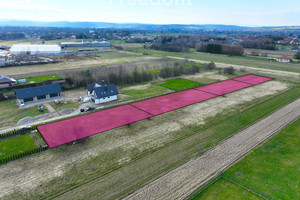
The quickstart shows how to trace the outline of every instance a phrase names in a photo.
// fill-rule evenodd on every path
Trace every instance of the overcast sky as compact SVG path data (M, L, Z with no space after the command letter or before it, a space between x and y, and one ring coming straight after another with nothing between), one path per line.
M200 0L0 0L0 19L15 19L45 21L86 21L109 22L126 22L143 23L166 24L225 24L236 25L259 26L281 26L300 25L300 0Z

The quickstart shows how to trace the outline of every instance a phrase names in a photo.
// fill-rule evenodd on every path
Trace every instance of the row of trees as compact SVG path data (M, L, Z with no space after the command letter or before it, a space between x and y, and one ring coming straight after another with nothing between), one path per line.
M144 67L130 66L120 65L114 68L111 68L99 70L91 68L87 70L81 71L65 72L64 77L65 75L66 85L63 85L64 88L73 88L86 87L87 84L98 82L102 80L106 82L111 84L122 85L138 83L144 82L148 82L156 79L159 77L165 78L170 77L175 77L186 74L193 74L197 73L201 70L212 70L216 68L215 63L208 63L203 65L185 61L183 62L177 62L167 63L163 66L161 70L157 70L157 72L152 72L150 68Z
M234 56L242 56L244 53L244 49L242 46L238 45L221 44L211 43L200 43L196 45L196 48L198 52L203 52L219 54L224 54Z
M0 40L13 40L20 39L24 39L25 37L24 33L11 33L9 32L5 33L1 32L0 35Z
M295 54L294 58L295 56L295 60L296 59L300 60L300 51L299 51Z
M274 40L270 39L266 39L262 38L263 39L252 39L241 42L241 45L245 48L261 49L272 50L276 50L276 44Z

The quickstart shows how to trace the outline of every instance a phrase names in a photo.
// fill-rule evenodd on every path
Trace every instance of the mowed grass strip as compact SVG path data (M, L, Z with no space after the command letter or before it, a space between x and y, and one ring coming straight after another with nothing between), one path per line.
M160 86L171 89L176 91L185 90L191 88L200 87L198 86L203 86L204 84L188 80L184 79L171 79L173 80L169 80L162 82L164 83L159 84Z
M27 84L31 82L38 83L45 81L52 80L56 80L61 79L59 76L55 75L48 75L46 76L32 77L26 79L27 81L27 82L23 84Z
M300 199L299 182L300 178L300 119L287 127L265 144L257 149L256 149L249 155L241 161L233 166L223 174L224 176L233 180L241 184L246 188L250 188L257 193L269 199Z
M22 153L32 150L36 149L37 147L36 143L33 139L31 135L32 134L26 134L24 135L19 135L11 138L3 139L5 140L0 140L0 160ZM40 138L40 135L39 137L37 133L36 136Z
M260 200L261 198L241 187L223 178L221 178L216 182L200 194L191 199L194 200L227 200L231 199L256 200Z
M148 85L142 85L135 87L124 88L120 89L120 92L126 95L131 96L127 99L140 99L149 97L156 96L172 92L171 90L160 87L156 85L150 84L146 84Z
M266 116L283 106L299 98L300 96L300 88L298 87L290 90L273 98L248 109L241 113L233 116L229 114L221 120L216 119L209 122L205 126L189 127L179 131L182 136L171 142L157 149L147 151L143 154L137 155L130 164L127 164L120 168L109 168L110 172L105 175L101 174L90 175L85 181L81 179L83 182L72 185L68 187L60 187L58 191L53 191L52 195L43 196L43 198L50 199L68 199L76 197L76 199L87 199L91 198L98 199L118 199L127 195L149 182L194 158L199 156L203 152L214 146L223 140L234 134L253 123ZM111 159L115 155L105 155ZM77 165L76 169L81 168Z

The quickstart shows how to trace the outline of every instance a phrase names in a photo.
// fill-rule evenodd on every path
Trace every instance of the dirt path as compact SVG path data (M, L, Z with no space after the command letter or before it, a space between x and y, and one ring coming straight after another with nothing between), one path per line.
M268 69L258 68L246 66L230 64L221 63L215 62L216 66L222 68L231 67L231 66L239 70L240 69L244 68L251 71L254 71L266 74L273 75L277 75L291 77L298 78L300 77L300 73L283 71L277 70ZM207 61L200 60L196 59L189 59L187 60L192 61L198 63L207 63ZM186 60L186 58L177 57L167 56L168 58L182 60Z
M59 117L60 116L58 112L48 103L43 105L48 109L48 110L50 114L52 114L53 117Z
M198 188L206 184L210 180L232 165L236 161L279 131L286 126L300 117L300 98L294 102L278 110L271 115L226 140L214 148L208 151L198 158L190 161L140 189L123 199L128 200L140 200L144 199L151 200L163 200L184 199L190 196Z

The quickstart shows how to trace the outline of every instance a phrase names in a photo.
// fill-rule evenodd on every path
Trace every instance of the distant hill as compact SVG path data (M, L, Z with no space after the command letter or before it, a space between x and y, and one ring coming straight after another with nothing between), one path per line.
M152 30L174 30L178 29L185 30L215 30L226 31L230 30L235 31L248 30L273 31L291 30L295 31L296 30L300 30L300 26L278 27L255 27L237 26L233 25L211 24L202 25L188 24L164 24L160 25L154 24L129 23L119 23L97 22L71 22L67 21L47 22L38 21L18 20L0 20L0 26L22 26L29 27L27 26L43 27L59 27L82 28L112 28L129 29Z

